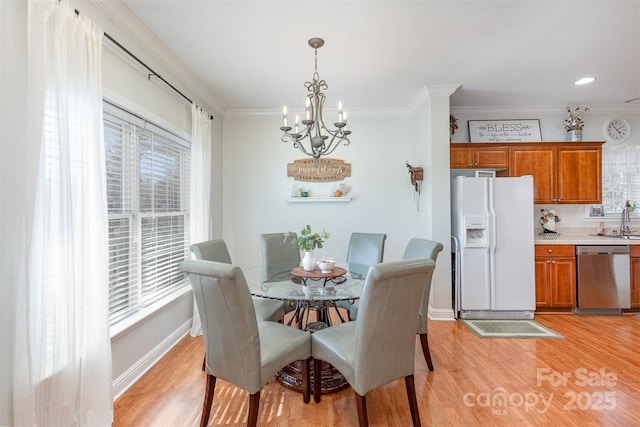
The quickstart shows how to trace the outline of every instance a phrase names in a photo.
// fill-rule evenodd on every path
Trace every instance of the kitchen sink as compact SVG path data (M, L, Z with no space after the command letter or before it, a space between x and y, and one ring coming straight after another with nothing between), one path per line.
M604 235L596 234L591 234L591 236L595 236L609 238L617 239L630 240L640 240L640 235L636 234L632 234L629 236L622 236L618 234L608 234Z

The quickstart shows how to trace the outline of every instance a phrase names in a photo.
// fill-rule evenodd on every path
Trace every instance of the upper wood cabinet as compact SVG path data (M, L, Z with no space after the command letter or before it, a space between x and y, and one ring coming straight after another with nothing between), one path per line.
M503 169L497 176L514 176L532 175L534 179L534 203L585 204L598 204L602 202L602 142L542 142L538 143L462 143L450 144L450 169L480 169L484 168Z
M576 203L585 204L602 202L602 162L601 145L594 147L585 147L581 146L577 147L575 145L571 147L559 147L557 150L557 163L556 190L557 203Z
M527 175L532 175L534 178L534 203L554 203L555 194L556 168L556 149L553 147L529 146L513 147L510 152L510 166L509 175L513 177Z
M582 204L601 203L602 195L601 142L589 142L579 143L541 143L510 147L509 170L509 176L534 175L534 203L541 203Z
M457 169L480 168L508 168L509 153L508 153L509 147L500 145L477 147L470 146L470 144L451 144L450 149L450 169Z

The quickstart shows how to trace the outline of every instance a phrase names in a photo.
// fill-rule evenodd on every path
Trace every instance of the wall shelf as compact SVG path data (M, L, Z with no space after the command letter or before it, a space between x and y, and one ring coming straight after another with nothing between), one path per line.
M287 199L288 202L293 203L324 203L322 202L337 203L341 202L343 203L351 201L351 197L344 196L340 197L291 197Z

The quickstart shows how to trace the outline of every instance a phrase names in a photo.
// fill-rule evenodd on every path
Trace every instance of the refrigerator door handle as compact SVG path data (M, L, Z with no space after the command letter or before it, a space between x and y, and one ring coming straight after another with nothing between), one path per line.
M453 257L453 276L454 290L453 288L454 296L454 318L458 319L461 308L461 277L460 270L461 266L460 259L460 244L457 238L452 235L451 237Z
M495 271L496 267L495 265L497 241L497 217L495 209L495 189L494 185L496 177L488 179L489 209L489 263L489 277L490 299L492 309L496 306Z

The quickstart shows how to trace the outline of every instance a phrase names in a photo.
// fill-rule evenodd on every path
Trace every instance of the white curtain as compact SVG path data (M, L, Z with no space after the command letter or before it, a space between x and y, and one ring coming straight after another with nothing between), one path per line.
M211 221L210 213L211 163L211 121L208 114L193 103L192 110L192 132L191 155L190 198L190 243L198 243L210 239ZM194 301L194 305L191 335L196 336L202 334L201 321Z
M111 359L108 314L108 231L102 109L101 57L103 32L87 19L74 13L74 9L64 0L29 0L29 72L27 161L24 170L30 183L26 199L29 217L25 253L25 282L18 291L14 385L14 419L16 425L51 426L107 426L112 424L112 398Z

